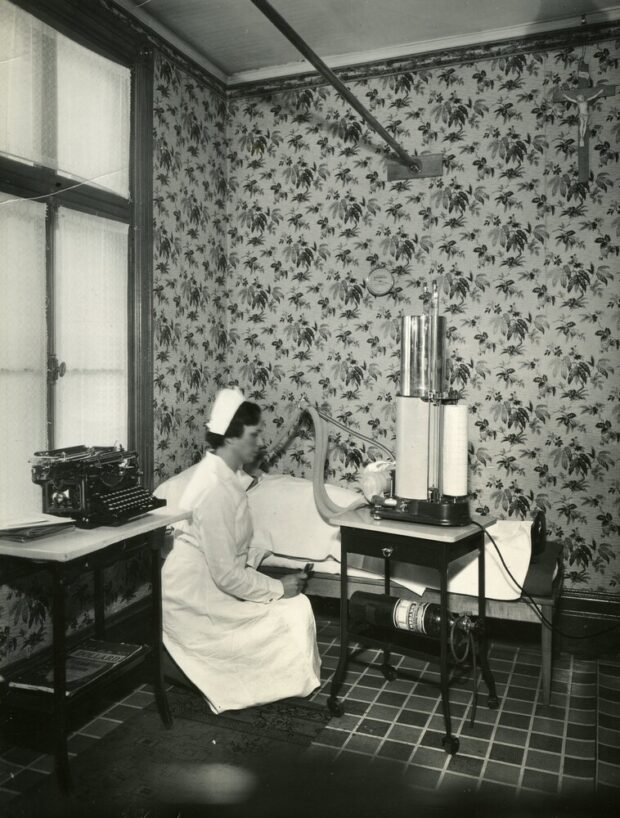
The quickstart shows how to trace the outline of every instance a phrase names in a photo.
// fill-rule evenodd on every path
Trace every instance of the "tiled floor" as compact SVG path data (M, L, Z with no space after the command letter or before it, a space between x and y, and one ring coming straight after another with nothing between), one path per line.
M486 691L482 682L474 727L469 725L472 696L470 672L452 684L450 695L453 733L460 739L459 753L450 757L442 749L441 740L445 732L435 664L393 655L393 664L417 677L417 681L399 678L387 682L379 670L366 662L380 656L376 650L362 654L363 661L351 663L340 693L346 714L331 721L308 752L308 758L336 764L343 761L360 767L387 765L393 774L395 770L409 788L422 792L457 792L492 795L508 801L530 796L620 797L620 662L584 660L563 656L555 660L551 703L546 707L541 701L540 654L534 647L490 643L490 663L498 687L499 707L494 711L486 708ZM53 771L53 758L22 747L0 745L0 808ZM153 695L145 684L117 702L71 736L69 746L72 755L83 751L111 730L120 729L125 720L152 701ZM314 694L315 701L326 701L329 683L338 658L338 627L327 618L318 618L319 643L323 662L321 689Z

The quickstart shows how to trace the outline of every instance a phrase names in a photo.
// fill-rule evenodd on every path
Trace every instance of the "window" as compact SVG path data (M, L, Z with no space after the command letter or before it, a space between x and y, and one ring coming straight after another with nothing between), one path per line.
M129 192L137 186L148 196L151 166L148 135L140 148L139 124L151 129L145 96L152 93L139 67L100 53L101 31L97 38L98 50L90 50L81 31L78 41L6 0L0 0L0 240L3 250L0 256L0 419L0 517L9 517L41 509L41 489L31 482L29 461L37 450L77 445L120 445L138 450L148 476L152 455L152 432L149 428L149 365L138 367L150 348L149 253L131 241L134 226L150 223L149 201L133 208ZM132 98L142 115L138 119L129 107ZM151 237L146 228L143 241Z

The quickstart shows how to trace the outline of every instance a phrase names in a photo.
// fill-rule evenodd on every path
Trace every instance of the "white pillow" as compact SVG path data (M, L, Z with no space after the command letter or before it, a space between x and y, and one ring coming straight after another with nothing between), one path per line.
M284 475L266 475L247 493L254 529L252 545L285 556L317 561L332 557L340 560L340 534L338 526L333 526L323 520L316 507L311 480ZM343 508L360 499L359 492L327 483L326 488L329 498Z

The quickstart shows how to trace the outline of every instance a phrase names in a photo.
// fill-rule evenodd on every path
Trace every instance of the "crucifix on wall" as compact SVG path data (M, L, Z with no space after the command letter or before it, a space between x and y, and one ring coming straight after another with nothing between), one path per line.
M567 102L576 104L578 113L578 156L579 182L587 182L589 177L589 123L591 110L590 105L600 97L611 96L615 94L616 86L610 85L601 85L593 86L586 62L580 61L578 69L578 83L576 87L566 87L556 88L553 95L553 102Z

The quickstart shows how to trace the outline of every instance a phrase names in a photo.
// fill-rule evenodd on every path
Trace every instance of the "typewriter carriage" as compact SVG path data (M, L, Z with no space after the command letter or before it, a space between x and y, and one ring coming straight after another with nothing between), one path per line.
M57 516L72 517L80 527L95 527L99 525L118 525L153 509L167 504L141 487L142 472L139 467L137 452L124 450L121 446L104 447L79 445L62 449L36 452L32 464L32 481L42 487L43 512Z

